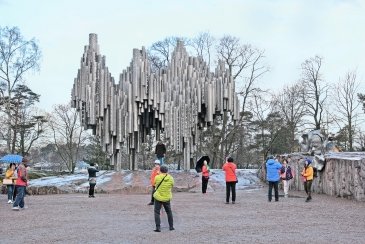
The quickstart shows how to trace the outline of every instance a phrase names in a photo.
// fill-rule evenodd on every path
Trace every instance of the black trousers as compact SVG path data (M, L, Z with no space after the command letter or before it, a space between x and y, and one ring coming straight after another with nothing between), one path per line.
M154 202L154 215L156 227L156 229L160 229L161 224L160 215L161 207L163 206L166 212L170 229L173 228L173 217L171 209L170 201L166 202L162 202L155 199Z
M94 192L95 186L97 184L90 184L89 192L89 196L94 196Z
M304 182L304 187L306 194L307 192L308 198L309 199L311 199L311 190L312 180L308 180Z
M229 202L230 198L230 192L232 192L232 202L235 202L236 198L236 182L226 182L226 202Z
M269 201L273 200L272 199L272 189L274 186L275 196L275 201L278 201L279 199L278 189L278 185L279 181L274 181L276 182L270 181L269 182L268 198Z
M151 203L154 203L154 199L153 195L155 191L155 186L152 186L151 200Z
M207 177L202 176L202 193L206 193L208 183L209 179L209 177L205 178Z

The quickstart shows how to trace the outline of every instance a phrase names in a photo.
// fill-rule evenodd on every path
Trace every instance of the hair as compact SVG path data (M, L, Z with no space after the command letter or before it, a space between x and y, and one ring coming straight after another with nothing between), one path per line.
M92 162L91 161L90 166L94 166L95 164L96 163Z
M163 173L167 173L168 172L168 168L167 167L163 165L163 166L160 167L160 172Z
M9 168L9 169L14 165L16 168L16 164L14 163L10 163Z
M228 157L227 160L227 162L234 162L233 158L232 157Z

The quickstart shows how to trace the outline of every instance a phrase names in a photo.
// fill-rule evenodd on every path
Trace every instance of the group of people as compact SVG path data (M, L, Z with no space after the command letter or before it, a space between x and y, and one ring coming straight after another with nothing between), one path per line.
M28 185L29 180L27 168L28 166L28 160L25 158L23 158L21 163L17 167L15 163L11 163L6 171L5 175L4 184L6 183L7 189L8 200L8 204L12 204L12 209L15 210L25 209L25 204L24 199L26 192L26 188Z
M283 159L281 164L278 156L275 160L274 156L269 156L266 163L266 178L269 184L268 195L268 201L271 202L272 200L272 190L274 187L274 193L275 201L279 201L278 186L281 179L283 183L284 197L288 197L288 193L289 189L290 181L294 176L294 171L289 165L287 159ZM311 193L311 189L312 183L314 176L314 171L311 163L313 162L309 159L305 159L303 171L301 172L301 176L304 183L304 188L307 195L306 202L312 201Z
M154 215L155 223L156 227L154 231L157 232L161 232L161 226L160 213L162 206L163 206L167 215L170 230L174 230L173 221L173 216L170 202L172 198L172 189L174 185L174 178L168 173L168 169L166 166L162 165L160 160L156 159L154 163L155 165L151 172L150 181L152 188L151 201L146 205L154 205ZM236 169L237 167L232 157L228 157L222 168L225 172L226 184L226 204L230 204L229 203L231 198L232 203L235 204L236 196L236 184L238 181L236 173ZM204 161L202 168L202 193L206 195L206 192L210 174L210 169L207 161ZM232 192L232 199L230 196Z

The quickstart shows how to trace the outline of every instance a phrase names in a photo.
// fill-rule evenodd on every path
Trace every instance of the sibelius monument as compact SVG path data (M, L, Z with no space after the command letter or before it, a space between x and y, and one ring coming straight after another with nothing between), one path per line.
M89 34L89 45L85 46L80 68L74 81L72 92L72 106L80 112L81 122L85 129L92 129L94 135L100 138L103 150L109 155L115 170L128 169L134 170L138 168L134 153L139 152L141 143L145 141L147 135L151 135L151 131L155 130L156 140L160 140L160 133L163 132L165 138L174 151L183 153L184 157L182 168L186 170L190 168L190 160L196 151L196 143L202 129L212 124L215 117L222 115L224 111L230 112L233 120L237 120L239 115L239 103L233 78L223 62L219 62L213 73L202 58L189 56L183 43L178 40L167 67L157 72L152 72L145 48L140 49L133 49L133 57L130 64L119 76L119 83L115 82L106 65L106 58L100 52L96 34ZM129 156L129 162L122 162L121 151L127 149Z

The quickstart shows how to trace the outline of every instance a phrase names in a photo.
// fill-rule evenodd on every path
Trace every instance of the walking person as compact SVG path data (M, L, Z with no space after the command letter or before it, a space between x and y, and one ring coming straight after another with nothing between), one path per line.
M24 209L24 203L25 205L24 199L26 192L26 187L28 184L29 179L28 176L27 168L28 164L28 160L25 158L23 158L21 163L18 167L17 172L17 177L15 185L16 192L16 197L12 208L13 210L17 210Z
M154 205L154 199L153 195L155 191L155 178L159 173L160 175L160 162L159 160L155 160L155 165L153 169L152 170L150 178L150 182L152 187L151 200L148 204L149 205Z
M314 174L313 168L311 165L312 161L310 159L306 159L305 161L304 168L301 174L303 176L304 180L304 188L307 195L306 203L312 200L311 193L311 189L313 178L313 172Z
M164 164L164 160L166 152L166 146L160 141L159 141L156 146L155 149L155 153L157 158L160 162L160 165L163 165Z
M288 197L288 193L289 189L290 181L293 177L293 171L289 164L288 163L287 159L285 159L283 160L283 164L284 172L280 175L280 179L281 177L283 183L284 197L286 198Z
M237 167L232 157L228 157L226 163L225 162L221 170L225 171L226 191L226 204L229 204L230 196L231 191L232 193L232 204L235 204L236 198L236 183L238 182L235 170L236 172Z
M208 185L210 169L208 164L206 160L204 160L202 170L202 193L205 194L206 194L207 187Z
M274 188L275 196L275 200L276 202L279 201L278 185L280 178L280 171L282 167L282 166L278 161L274 160L274 156L270 156L267 161L266 164L266 169L267 171L266 176L268 183L269 181L268 197L268 201L271 202L272 200L272 188Z
M93 198L95 197L94 193L96 184L96 172L99 172L98 168L97 170L97 166L96 164L96 168L94 163L90 163L90 167L88 167L89 181L89 198Z
M15 173L14 175L16 166L15 163L10 163L9 167L6 172L5 175L5 179L9 181L10 181L8 185L7 183L7 190L8 200L8 204L13 204L15 199L14 199L13 195L15 187L14 181L16 180Z
M170 202L172 198L172 188L174 185L174 180L172 176L167 173L169 169L165 166L160 166L160 174L155 177L155 192L153 195L155 199L154 202L154 216L156 228L154 231L157 232L161 232L161 222L160 215L161 207L163 206L168 217L169 229L170 231L174 230L173 221L173 217L171 208L171 204Z

